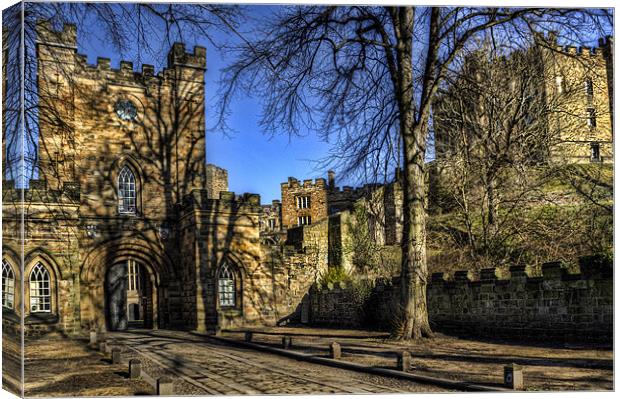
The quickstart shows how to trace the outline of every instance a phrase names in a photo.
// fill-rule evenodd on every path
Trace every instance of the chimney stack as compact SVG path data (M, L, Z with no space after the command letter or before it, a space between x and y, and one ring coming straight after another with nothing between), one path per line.
M332 189L335 187L335 173L333 170L329 170L328 173L328 186L331 190Z

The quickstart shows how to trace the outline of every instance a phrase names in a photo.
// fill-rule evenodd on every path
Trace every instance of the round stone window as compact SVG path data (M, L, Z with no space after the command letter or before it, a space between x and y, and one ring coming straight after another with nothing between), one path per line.
M129 121L134 120L137 116L137 109L135 104L131 100L125 99L120 99L115 103L114 109L116 113L121 120Z

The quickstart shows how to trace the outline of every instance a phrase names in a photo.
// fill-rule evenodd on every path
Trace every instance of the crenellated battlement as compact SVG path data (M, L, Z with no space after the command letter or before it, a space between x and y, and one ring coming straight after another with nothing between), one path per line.
M430 280L430 285L455 284L477 284L482 283L486 284L513 282L521 282L537 283L542 281L559 280L565 281L586 280L592 278L611 278L612 274L611 265L593 262L591 256L580 258L577 268L580 271L572 273L567 269L563 267L561 262L550 262L542 264L539 272L531 271L524 265L516 265L511 267L507 270L504 268L486 268L476 272L469 270L460 270L453 273L452 278L448 273L433 273Z
M356 199L377 189L383 186L377 183L369 183L359 187L346 186L338 187L334 187L330 189L330 197L334 198L339 197L350 197Z
M23 189L23 201L29 203L63 204L72 203L79 203L80 200L81 190L79 183L70 181L62 182L62 189L50 189L45 180L39 179L31 179L27 188ZM9 203L22 202L21 189L15 187L15 180L3 180L3 202Z
M312 188L317 188L322 189L327 187L325 178L317 178L313 180L311 179L304 179L301 183L297 178L293 177L289 177L287 182L281 183L281 188L286 189L294 189L303 188L307 189Z
M206 48L199 46L194 46L193 53L188 53L185 49L185 43L175 42L168 54L168 68L172 68L176 66L186 66L195 68L206 69Z
M429 318L434 331L476 335L497 338L501 337L538 340L542 338L564 341L593 342L611 342L613 334L613 272L611 262L595 255L579 258L580 273L570 274L559 261L542 264L541 273L529 273L525 265L510 266L508 276L505 268L485 268L477 272L463 270L455 272L452 279L442 272L433 274L427 287L427 305ZM400 310L400 277L373 281L370 296L362 300L349 285L336 284L314 285L310 293L312 323L343 327L359 327L369 323L375 328L391 328L396 313Z
M609 46L613 47L613 36L607 36L598 39L598 47L592 47L564 45L558 44L557 36L557 32L551 32L546 36L539 34L537 36L538 41L559 53L563 53L574 57L578 56L589 57L603 57L604 50Z
M140 71L134 69L134 64L130 61L121 60L117 68L112 67L110 58L98 57L96 64L88 64L86 56L78 54L76 56L79 68L78 70L85 74L94 73L104 74L109 81L126 81L130 80L136 83L141 84L157 83L163 81L170 81L179 78L172 68L165 68L156 74L154 65L148 64L142 64ZM196 66L189 66L193 68L200 70L204 68ZM183 67L189 65L183 64L177 64L175 65Z
M596 57L603 58L603 52L601 48L595 47L586 47L564 46L556 45L555 48L556 52L565 54L573 57L577 57L581 56L586 57Z
M183 198L182 207L189 209L193 208L194 209L205 210L212 209L216 207L233 207L231 208L247 207L251 208L253 212L260 212L260 194L246 193L238 195L230 191L223 191L219 192L219 198L215 199L209 197L208 191L204 189L195 189Z
M143 64L140 71L135 71L133 62L124 60L120 61L117 68L113 67L109 58L101 57L97 57L97 64L88 64L86 55L76 54L77 67L76 73L83 75L104 75L108 81L129 82L140 85L155 84L173 78L171 72L166 69L156 74L154 66L149 64Z
M132 81L137 84L144 84L180 78L175 71L176 67L196 69L200 72L206 70L206 48L201 46L194 46L192 53L187 51L184 43L174 43L167 56L167 67L157 73L153 65L143 64L140 71L134 70L133 61L121 60L117 68L112 67L110 58L98 57L96 64L89 64L86 55L76 53L77 49L77 33L76 26L72 24L64 24L62 31L54 30L51 24L47 21L42 21L37 24L38 44L71 49L75 53L76 67L74 73L87 75L95 73L104 74L108 80L117 80L123 82Z

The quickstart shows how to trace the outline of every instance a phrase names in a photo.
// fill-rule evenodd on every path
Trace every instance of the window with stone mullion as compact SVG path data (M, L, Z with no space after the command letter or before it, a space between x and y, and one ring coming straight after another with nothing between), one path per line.
M49 273L41 263L37 263L30 274L30 308L31 312L51 312L51 292L50 277Z
M4 258L2 261L2 305L3 307L12 309L14 305L14 301L15 279L13 271L11 267L7 261Z
M226 263L221 269L219 274L218 283L218 292L219 302L221 307L234 307L236 304L236 291L234 275L229 266Z
M136 188L135 177L132 171L126 166L124 166L119 174L118 183L119 207L119 213L126 214L132 214L136 212Z

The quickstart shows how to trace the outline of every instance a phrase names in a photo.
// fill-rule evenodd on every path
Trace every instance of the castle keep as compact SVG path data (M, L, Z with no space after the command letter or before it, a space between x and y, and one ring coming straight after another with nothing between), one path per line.
M613 38L609 37L600 39L598 48L587 48L563 47L558 45L554 36L549 38L551 49L544 47L540 54L544 65L544 83L547 101L556 101L557 112L555 117L549 119L549 130L558 132L557 148L551 151L551 160L573 163L596 162L613 163ZM556 98L566 98L558 102Z
M129 327L189 329L210 332L229 326L250 323L274 324L278 316L274 305L277 271L261 262L263 252L259 239L260 196L253 194L236 195L228 190L227 171L205 163L204 78L206 67L206 48L196 46L191 52L176 42L168 52L166 69L156 74L153 66L145 65L136 73L131 62L121 61L119 69L112 68L108 59L100 58L91 66L77 51L76 26L66 24L60 32L43 22L37 26L38 89L39 93L38 180L31 180L22 203L12 181L4 181L4 211L3 281L15 288L4 303L4 326L18 328L22 303L27 334L56 329L70 334L93 330L122 330ZM24 226L24 298L20 294L20 228Z
M492 96L471 94L488 85L505 83L504 93L510 93L510 98L518 98L523 95L527 96L527 112L522 125L517 125L516 129L531 132L537 136L530 147L544 146L544 148L532 148L531 159L536 162L549 162L557 164L613 163L613 37L600 38L598 48L580 48L558 45L555 35L551 34L547 37L540 36L530 48L490 60L481 55L487 51L474 52L465 57L463 70L435 101L433 105L436 154L438 160L449 158L459 151L458 138L461 133L466 132L467 142L473 142L479 130L483 132L492 129L500 116L488 117L485 101L493 101ZM464 100L463 95L471 96ZM521 85L516 84L521 78Z

